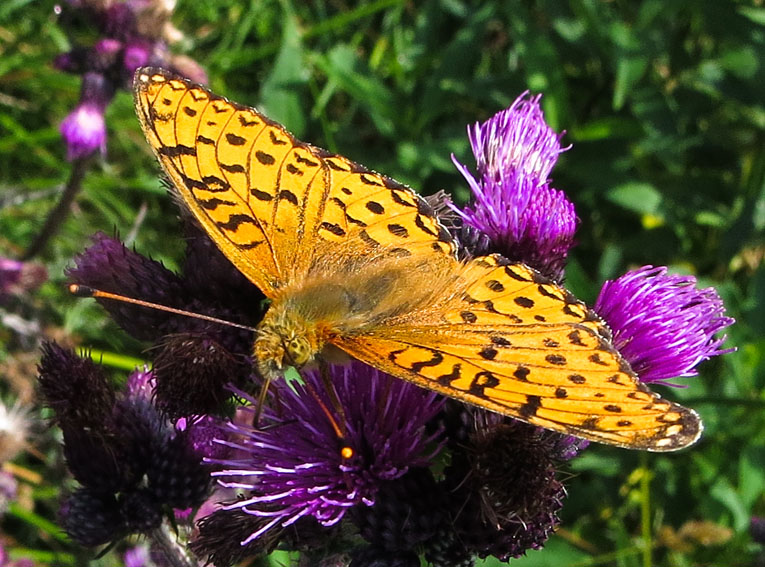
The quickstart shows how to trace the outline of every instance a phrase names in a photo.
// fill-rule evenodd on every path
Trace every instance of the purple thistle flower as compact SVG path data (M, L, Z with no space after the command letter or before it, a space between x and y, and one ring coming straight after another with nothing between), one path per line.
M466 179L474 196L474 202L462 211L455 208L465 225L483 232L491 242L488 249L479 252L498 252L512 260L526 263L558 281L562 278L566 256L573 243L573 237L578 221L573 205L562 192L550 187L549 175L561 152L560 137L546 124L539 102L541 95L529 98L525 92L507 109L497 114L487 121L468 128L468 133L477 164L478 178L474 177L466 166L452 156L453 162Z
M87 157L99 150L104 155L106 148L106 129L103 108L89 103L81 103L63 120L60 126L60 132L67 146L67 159L71 161Z
M65 29L70 21L79 19L91 23L95 30L96 40L90 45L80 45L72 37L73 50L56 58L53 65L60 70L83 75L83 86L79 104L62 123L60 129L67 146L67 160L86 158L98 151L105 152L107 138L104 112L117 88L129 88L135 71L138 67L149 64L163 67L201 82L206 82L206 75L199 65L188 57L172 55L167 48L167 44L178 41L183 36L171 26L172 6L160 0L132 0L122 1L82 0L63 6L61 22ZM89 83L96 77L100 82L104 96L95 96ZM81 18L71 18L77 12Z
M67 159L71 161L88 157L98 151L104 154L106 149L106 128L104 114L106 107L114 95L114 88L101 73L89 72L84 75L81 90L81 99L79 105L61 122L60 131L67 145Z
M670 385L666 381L672 378L695 376L697 364L714 356L731 352L736 349L720 349L726 337L715 338L715 334L735 322L732 318L726 317L722 301L714 288L698 289L695 277L669 274L666 267L644 266L612 281L605 282L593 309L609 324L613 332L613 343L643 382L660 382Z
M124 68L128 73L133 74L138 68L146 65L149 63L152 51L152 46L148 43L144 41L136 41L126 46L124 51L123 62Z
M441 432L426 433L425 424L442 408L443 400L437 394L419 388L355 362L346 367L331 367L331 378L345 418L339 425L345 430L344 438L340 439L320 404L308 391L312 388L331 412L334 408L317 372L307 372L304 377L307 385L290 385L283 381L273 386L272 398L278 401L276 408L266 409L264 422L259 429L249 425L229 424L225 444L240 454L237 458L215 461L222 468L214 474L222 485L251 491L247 497L224 508L233 511L239 510L264 519L264 524L241 543L245 545L276 527L288 527L304 517L313 517L326 527L338 523L350 508L359 505L373 505L381 483L402 477L411 467L426 466L439 448L431 446ZM354 454L346 459L341 449L349 446Z
M0 257L0 303L12 295L19 295L37 288L48 279L47 270L43 265L31 262L23 262L4 257Z

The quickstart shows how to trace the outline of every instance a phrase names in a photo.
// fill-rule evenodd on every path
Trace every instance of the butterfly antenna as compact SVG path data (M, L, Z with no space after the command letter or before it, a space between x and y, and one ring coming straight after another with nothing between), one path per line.
M90 297L98 299L108 299L132 304L180 315L199 319L245 330L257 332L256 328L214 317L175 308L155 303L137 299L101 290L78 284L70 284L69 289L70 293L78 297Z

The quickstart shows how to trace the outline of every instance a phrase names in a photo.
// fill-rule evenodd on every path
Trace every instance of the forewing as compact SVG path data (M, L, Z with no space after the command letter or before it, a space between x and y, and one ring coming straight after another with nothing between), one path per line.
M690 445L699 437L702 428L697 413L661 398L641 383L610 343L608 328L561 287L542 279L536 272L520 264L504 265L500 257L482 257L468 264L458 291L436 314L427 311L407 317L407 322L399 325L394 321L361 334L338 337L335 344L356 358L387 372L438 392L542 427L612 445L655 451L671 451Z
M147 139L184 203L227 257L268 296L273 297L281 286L304 279L320 254L331 255L335 250L360 255L378 248L405 254L454 254L454 246L447 232L441 227L424 201L403 185L348 160L297 140L282 127L252 108L229 101L192 82L159 69L145 68L136 73L134 89L137 112Z

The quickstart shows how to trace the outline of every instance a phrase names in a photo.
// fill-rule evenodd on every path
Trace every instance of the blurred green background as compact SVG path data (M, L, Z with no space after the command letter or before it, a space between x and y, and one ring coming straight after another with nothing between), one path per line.
M726 343L739 351L702 365L700 377L683 380L686 389L657 388L664 394L700 411L707 428L700 444L679 454L653 455L595 445L572 464L560 530L543 549L511 563L523 567L765 565L762 547L748 536L750 517L765 514L765 363L765 67L765 9L761 1L492 1L298 1L202 2L179 0L173 21L186 37L177 47L206 66L214 91L259 108L301 138L384 172L426 194L446 189L459 204L467 198L467 186L450 161L450 153L472 165L465 127L506 107L525 89L541 93L547 119L572 146L553 171L554 185L575 202L582 223L567 272L568 287L591 303L603 281L642 264L665 264L718 289L736 322ZM122 91L107 111L108 154L89 171L68 220L38 259L47 266L51 279L34 295L12 305L24 319L39 322L46 335L91 348L117 367L143 357L142 347L119 330L91 300L75 300L65 293L63 270L97 230L116 233L141 252L176 268L183 249L177 210L158 180L158 168L141 134L129 94ZM51 59L70 48L49 0L3 0L0 13L0 256L17 257L36 235L70 171L57 125L78 101L80 79L54 70ZM24 482L26 500L15 505L0 526L1 537L41 564L83 564L89 556L66 542L54 525L58 491L65 478L52 435L40 427L34 454L22 455L17 464L44 477ZM10 401L34 374L35 346L0 327L1 393ZM93 564L114 565L108 556Z

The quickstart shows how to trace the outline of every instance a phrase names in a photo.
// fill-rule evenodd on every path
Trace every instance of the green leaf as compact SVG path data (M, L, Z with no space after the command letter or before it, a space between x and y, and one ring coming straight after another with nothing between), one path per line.
M263 110L270 118L283 124L298 137L302 137L306 127L306 114L300 95L303 86L307 80L303 59L303 51L299 26L294 15L288 12L285 16L284 25L282 31L282 44L271 72L261 88L260 101Z
M617 62L613 99L612 105L615 110L621 109L625 104L628 98L629 94L640 80L645 72L649 62L648 57L643 55L630 55L619 58Z
M361 62L356 52L351 46L344 44L334 47L326 57L320 57L316 59L316 63L327 75L328 79L336 84L337 88L346 92L366 109L375 126L385 136L394 136L394 116L398 112L391 93L380 80L376 78L367 66Z
M632 181L615 186L605 194L608 200L626 209L637 213L654 215L658 213L663 199L661 194L653 185L643 182Z

